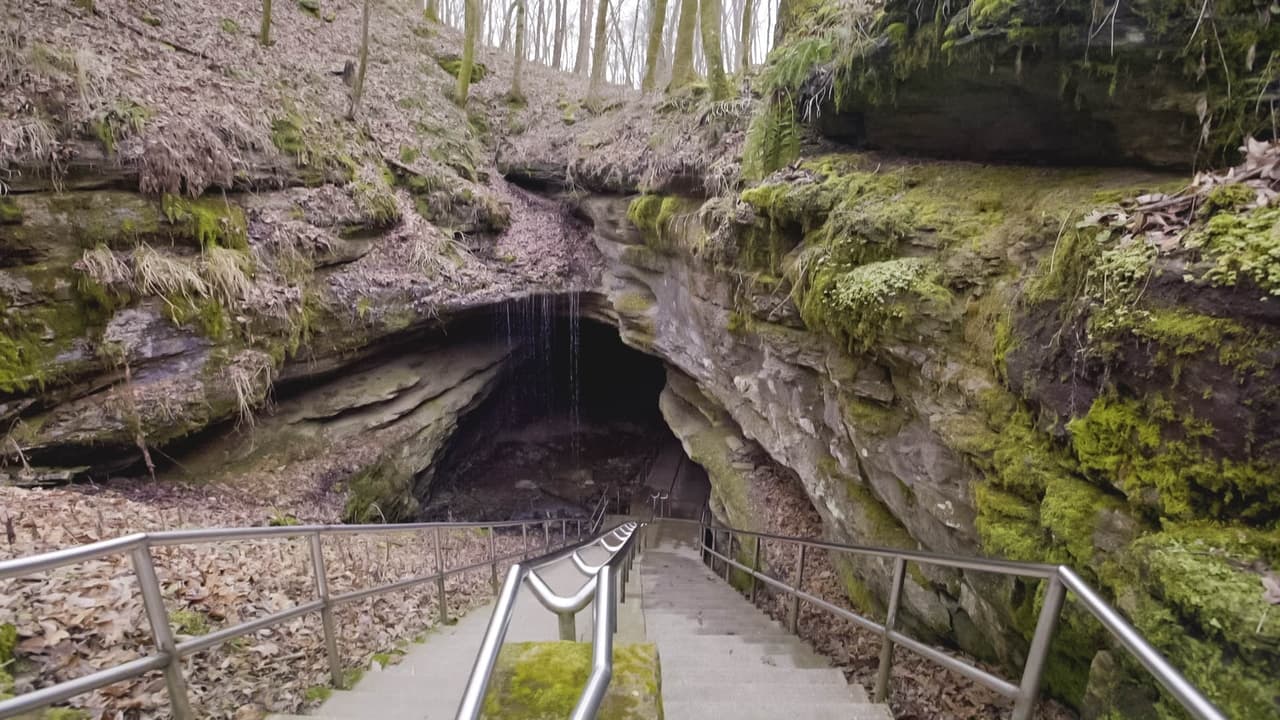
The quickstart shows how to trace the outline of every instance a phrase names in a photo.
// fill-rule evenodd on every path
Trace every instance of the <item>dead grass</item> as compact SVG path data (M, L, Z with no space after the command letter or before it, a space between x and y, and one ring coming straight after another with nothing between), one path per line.
M210 246L204 250L200 265L200 272L209 291L217 299L226 307L233 308L245 301L251 293L253 284L251 277L253 270L253 259L243 251L214 246Z
M190 303L199 298L209 296L209 286L201 277L196 266L188 261L172 257L157 251L145 243L135 249L132 254L134 282L138 290L144 294L160 297L173 307L175 301L180 299Z
M119 288L131 286L132 282L132 272L128 264L114 251L104 245L99 245L84 252L79 262L74 267L92 281L105 288Z

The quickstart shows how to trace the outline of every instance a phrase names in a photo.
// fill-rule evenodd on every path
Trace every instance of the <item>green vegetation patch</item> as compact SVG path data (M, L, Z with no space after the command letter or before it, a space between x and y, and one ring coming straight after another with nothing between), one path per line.
M700 240L705 234L697 211L701 203L696 200L676 196L642 195L632 200L628 208L627 216L631 223L643 233L646 245L658 252L673 253L682 250L696 252L700 245Z
M1119 607L1146 637L1229 717L1271 717L1276 709L1274 657L1280 632L1280 613L1264 599L1262 580L1264 569L1280 567L1280 529L1256 530L1200 522L1187 524L1169 523L1164 531L1139 538L1112 567L1111 584L1126 589L1118 598ZM1159 699L1156 714L1163 720L1185 717L1166 696ZM1125 656L1126 668L1136 677L1143 671Z
M1114 483L1126 494L1132 506L1149 514L1172 519L1213 518L1261 521L1272 517L1280 506L1280 469L1275 462L1253 459L1242 461L1220 458L1208 445L1214 433L1212 426L1189 415L1176 413L1171 404L1157 395L1138 400L1107 393L1094 401L1087 414L1068 423L1072 444L1083 470L1101 481Z
M507 720L558 720L570 716L585 686L591 670L591 644L571 642L529 642L506 644L500 653L483 707L483 717ZM659 661L656 646L652 644L614 645L612 678L597 717L601 720L657 720L662 718Z
M162 211L170 224L184 229L186 234L198 241L202 248L218 247L239 250L248 250L248 239L247 222L243 210L237 205L220 197L204 197L192 199L174 195L165 195L162 199Z

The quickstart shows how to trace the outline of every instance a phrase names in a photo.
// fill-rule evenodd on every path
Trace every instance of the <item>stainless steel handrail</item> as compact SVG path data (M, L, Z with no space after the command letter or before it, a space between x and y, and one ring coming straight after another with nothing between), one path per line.
M332 610L339 605L435 581L441 622L449 623L445 578L489 567L492 585L497 592L497 565L509 560L529 557L528 528L542 525L546 547L551 545L550 525L559 523L562 543L568 543L570 523L575 524L577 537L581 539L586 518L567 519L531 521L418 523L393 525L321 525L181 530L140 533L28 557L0 561L0 580L36 575L60 567L116 555L129 554L143 599L155 652L147 656L99 670L80 677L0 701L0 720L46 707L111 684L136 678L156 670L163 670L172 714L179 720L193 719L180 659L228 641L315 612L320 612L331 679L335 686L342 685L342 665ZM179 643L175 641L155 569L151 548L251 540L307 538L317 595L314 600ZM435 573L335 595L330 594L323 553L323 538L361 533L397 534L430 531L434 536ZM489 559L459 568L446 568L439 541L442 530L480 528L489 530ZM520 527L524 543L520 552L497 556L494 535L495 530Z
M877 703L886 701L894 648L897 644L1014 700L1012 720L1029 720L1036 704L1043 671L1067 591L1071 592L1083 607L1197 720L1227 720L1226 716L1196 688L1114 608L1068 566L1020 562L857 545L847 545L711 525L704 510L701 521L665 520L699 524L699 546L706 562L722 561L727 581L733 568L751 576L750 595L754 602L758 581L791 595L787 624L794 634L798 629L799 607L801 600L882 636L882 647L874 696ZM1020 681L1017 685L899 632L895 628L908 562L1044 580L1048 584ZM882 558L894 562L886 621L881 624L802 590L807 549L817 549ZM765 542L784 543L798 547L794 585L760 571L761 548ZM739 537L756 539L751 567L733 558L733 541ZM718 541L721 534L726 538L723 544Z
M456 715L457 720L475 720L480 717L484 698L506 634L520 589L526 585L544 607L558 616L560 640L576 641L574 615L591 602L595 602L592 655L592 670L571 716L572 720L593 720L607 691L612 675L612 635L617 629L617 602L625 602L625 585L644 526L633 522L619 524L609 532L527 562L513 564L509 570L488 625ZM575 568L589 578L571 596L556 595L534 571L571 558ZM607 561L594 568L581 561L579 551L597 544L611 554ZM609 545L611 535L620 541L617 546Z

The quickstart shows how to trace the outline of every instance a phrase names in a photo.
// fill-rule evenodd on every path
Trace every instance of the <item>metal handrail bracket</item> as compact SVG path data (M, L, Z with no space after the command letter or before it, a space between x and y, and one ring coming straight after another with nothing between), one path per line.
M592 670L571 716L575 720L590 720L596 716L612 678L612 635L616 631L617 603L625 600L625 596L614 585L624 583L631 560L639 545L638 539L644 527L632 521L615 527L612 531L525 563L517 563L509 570L474 663L456 715L458 720L475 720L479 718L494 668L508 629L518 593L526 584L542 606L560 617L560 640L575 640L574 615L594 601L592 659ZM559 595L552 590L535 570L549 566L568 559L589 578L571 595ZM598 545L610 553L610 558L588 574L584 569L592 567L582 561L578 551ZM616 548L606 541L611 536L620 540Z

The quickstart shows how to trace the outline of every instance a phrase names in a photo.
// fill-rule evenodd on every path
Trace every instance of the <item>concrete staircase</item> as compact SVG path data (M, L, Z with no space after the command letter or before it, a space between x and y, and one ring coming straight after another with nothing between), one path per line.
M870 703L862 687L849 685L841 672L776 623L772 621L702 563L696 543L697 526L666 523L651 527L651 543L636 568L640 570L646 636L659 647L664 713L667 720L700 720L723 717L739 720L893 720L886 706Z
M620 607L617 643L655 642L659 650L664 715L667 720L731 717L737 720L893 720L885 706L870 704L862 688L848 685L841 672L760 612L701 563L696 545L696 525L662 523L650 527L649 543L636 564L627 588L627 602ZM394 666L368 672L353 690L338 690L308 718L327 720L452 720L493 608L489 603L469 613L455 625L433 632ZM558 633L556 618L525 591L518 600L507 635L507 642L554 640ZM568 594L581 583L581 576L565 562L541 574L555 591ZM577 615L578 639L590 641L592 610L590 606ZM598 563L606 556L598 548L584 553L587 562ZM274 715L273 720L293 720L304 716Z

